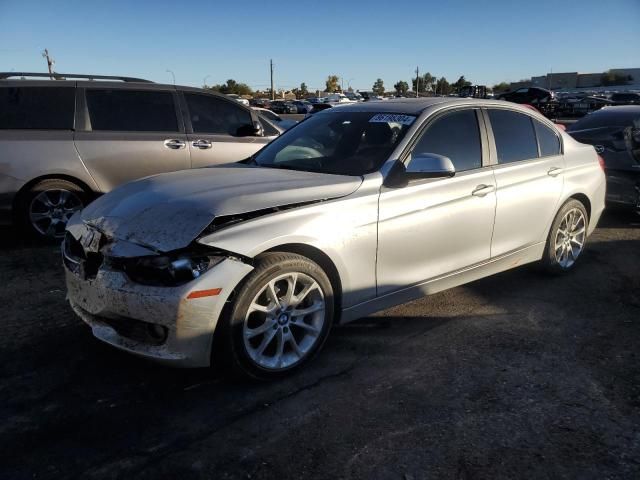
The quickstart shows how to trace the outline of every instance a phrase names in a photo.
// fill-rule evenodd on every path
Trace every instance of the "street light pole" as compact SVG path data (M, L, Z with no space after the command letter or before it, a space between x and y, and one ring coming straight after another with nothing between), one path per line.
M212 75L206 75L203 80L203 88L207 89L207 83L206 85L207 78L208 78Z
M167 69L166 72L171 73L173 79L173 83L175 86L175 75L173 71L169 69Z

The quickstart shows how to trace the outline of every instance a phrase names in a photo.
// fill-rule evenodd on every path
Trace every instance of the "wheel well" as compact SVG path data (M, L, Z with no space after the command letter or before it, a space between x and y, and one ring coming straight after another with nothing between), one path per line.
M580 201L584 206L587 212L587 214L590 220L591 212L591 204L587 196L583 194L578 193L571 196L570 198Z
M14 198L13 205L13 211L15 212L18 205L24 195L35 185L43 180L58 179L69 181L77 185L90 195L95 196L96 194L86 183L72 176L63 174L51 174L34 178L25 184L17 193Z
M342 300L342 286L340 277L337 269L335 265L328 255L319 249L305 244L287 244L280 245L266 251L271 252L285 252L298 254L306 257L318 264L328 276L334 291L335 313L334 323L339 323Z

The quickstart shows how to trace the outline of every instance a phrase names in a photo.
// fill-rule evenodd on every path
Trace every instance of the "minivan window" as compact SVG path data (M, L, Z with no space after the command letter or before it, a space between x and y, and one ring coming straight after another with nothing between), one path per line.
M534 123L540 151L540 157L560 155L561 151L559 136L552 130L537 120L534 120Z
M253 123L250 113L238 104L231 101L223 100L211 95L206 95L190 93L184 93L188 106L193 132L198 133L223 134L236 136L239 128L254 124Z
M35 129L58 130L70 130L74 128L75 87L1 87L0 92L0 129Z
M490 109L488 111L497 151L498 163L502 164L525 160L538 158L538 153L537 142L531 117L513 111L498 109Z
M467 109L446 114L442 117L435 120L422 136L413 150L412 155L423 153L433 153L445 156L450 158L457 172L478 168L482 167L482 150L477 117L474 109Z
M86 96L87 104L91 125L91 129L95 131L124 131L175 132L179 130L173 95L169 92L157 91L142 91L119 89L86 89Z

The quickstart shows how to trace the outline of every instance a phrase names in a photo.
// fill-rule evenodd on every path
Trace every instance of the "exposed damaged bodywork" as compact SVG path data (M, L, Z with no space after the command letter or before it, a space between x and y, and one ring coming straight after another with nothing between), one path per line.
M324 176L310 173L240 167L203 169L148 178L126 185L99 199L69 221L63 247L63 260L67 271L68 297L75 312L92 327L95 336L121 349L182 366L208 366L212 335L223 307L236 286L253 268L253 258L231 248L222 248L200 240L219 232L232 230L245 223L277 216L352 193L362 183L360 178L341 177L328 179ZM244 194L233 202L227 201L227 196L239 190Z
M360 177L329 175L305 172L257 168L239 165L234 167L216 167L178 172L150 177L127 184L98 199L83 210L81 217L83 221L112 237L162 252L167 252L186 247L218 218L229 221L247 216L272 213L276 209L346 196L355 191L361 183Z

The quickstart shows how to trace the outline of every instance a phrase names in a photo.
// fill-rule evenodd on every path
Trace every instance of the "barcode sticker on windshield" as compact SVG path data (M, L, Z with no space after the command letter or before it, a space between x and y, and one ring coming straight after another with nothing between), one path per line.
M414 116L398 114L375 114L369 121L369 123L399 123L405 125L411 125L415 121L416 117Z

